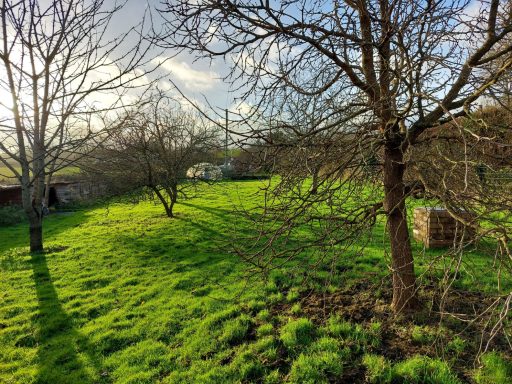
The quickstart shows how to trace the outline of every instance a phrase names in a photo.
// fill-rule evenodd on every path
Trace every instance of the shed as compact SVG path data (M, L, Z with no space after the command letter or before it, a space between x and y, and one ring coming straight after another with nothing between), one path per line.
M0 206L13 205L22 205L22 201L21 186L19 185L0 185Z

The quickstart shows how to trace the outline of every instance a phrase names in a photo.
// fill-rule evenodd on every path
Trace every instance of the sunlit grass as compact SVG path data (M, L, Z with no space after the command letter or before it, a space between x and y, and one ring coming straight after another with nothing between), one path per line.
M45 222L46 253L30 255L27 246L27 229L24 224L0 228L0 383L201 383L276 382L317 383L338 380L358 370L375 382L386 382L388 376L421 381L423 372L439 369L440 373L431 377L458 381L448 362L412 357L402 363L389 361L379 355L383 336L380 322L374 321L363 326L334 315L323 324L309 319L298 301L305 289L298 276L282 271L272 272L269 282L260 277L248 281L244 279L245 266L230 250L233 243L241 241L255 230L234 208L243 203L247 208L258 203L257 191L262 181L201 185L195 196L176 205L176 219L167 219L161 207L150 202L135 204L114 202L69 213L50 215ZM390 277L384 250L383 224L379 223L363 255L339 257L340 273L326 285L324 277L329 274L329 268L319 269L312 285L323 292L349 286L363 279L381 280ZM473 272L463 273L458 281L461 287L469 288L477 282L491 290L494 282ZM433 257L442 251L431 251L421 256L419 270ZM423 342L425 329L418 328L414 338ZM473 252L476 263L488 263ZM423 254L421 245L415 245L415 253ZM494 377L486 371L479 377Z

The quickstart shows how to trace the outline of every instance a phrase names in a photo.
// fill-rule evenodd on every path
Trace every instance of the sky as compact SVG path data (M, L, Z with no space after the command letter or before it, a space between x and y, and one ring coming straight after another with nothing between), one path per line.
M179 53L169 49L161 53L164 58L169 58L162 66L162 73L167 80L171 80L185 95L205 107L207 102L221 113L226 108L235 111L248 107L235 102L235 94L231 91L229 83L222 81L229 71L229 66L220 58L212 60L198 59L186 53ZM140 21L140 17L147 7L151 8L157 28L160 21L155 9L161 7L160 0L149 0L145 1L135 0L129 0L118 15L118 19L123 21L113 23L117 33L121 33L130 25L134 25ZM181 101L186 108L187 102L181 98L170 82L163 80L161 86Z
M221 111L226 108L235 111L249 112L250 104L235 102L235 93L230 90L230 85L222 80L229 73L229 65L221 58L214 58L213 61L195 58L185 53L179 53L169 50L163 56L173 57L163 65L163 70L168 74L167 78L172 80L184 94L193 99L203 106L205 100L217 110ZM119 15L125 22L135 24L146 8L150 7L157 16L156 8L161 8L160 0L129 0ZM469 16L479 15L482 4L482 0L473 0L467 10ZM177 94L169 83L164 83L171 93ZM118 23L119 32L126 23Z
M191 108L187 101L183 99L179 93L172 85L171 81L189 98L194 100L203 107L210 104L222 117L225 107L234 112L239 111L246 112L250 108L247 103L241 104L235 101L235 92L231 91L229 83L222 80L229 73L229 65L221 58L217 58L212 61L193 57L183 52L179 53L171 50L158 51L159 58L155 58L154 63L166 60L159 72L162 77L158 86L180 101L184 108ZM115 37L140 22L142 16L148 9L152 11L157 28L160 21L156 8L161 7L160 0L127 0L125 5L117 14L111 22L110 33ZM97 95L98 103L108 104L109 100L108 95ZM9 95L0 90L0 102L9 99ZM478 12L479 6L478 1L474 1L470 10ZM114 0L104 0L107 6L114 4ZM44 2L51 0L40 0Z
M221 79L228 73L229 68L221 59L210 62L209 60L196 60L187 54L169 50L155 49L151 55L159 55L153 60L153 64L165 60L157 74L161 79L158 86L179 101L185 109L192 108L189 104L172 85L171 81L179 88L181 92L204 108L208 103L223 116L226 108L235 111L244 107L234 102L234 94L230 90L230 85ZM120 35L139 23L142 17L149 7L152 11L157 29L160 19L155 9L160 6L160 0L127 0L125 5L114 17L109 27L109 38ZM0 116L11 115L7 110L12 105L10 93L0 86ZM96 106L107 105L116 97L103 94L96 94ZM108 75L108 69L95 75L98 79L103 75ZM114 0L104 0L108 8L114 4ZM5 77L4 68L0 65L0 76ZM50 0L41 0L42 4ZM131 44L128 41L127 47Z

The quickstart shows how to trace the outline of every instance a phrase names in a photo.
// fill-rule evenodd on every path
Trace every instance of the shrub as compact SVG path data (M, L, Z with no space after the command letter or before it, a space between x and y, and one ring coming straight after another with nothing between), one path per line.
M0 227L13 225L18 224L23 222L27 219L23 210L20 206L6 206L4 207L0 207Z
M309 319L305 318L301 318L296 320L291 320L285 325L281 328L280 333L280 338L284 345L289 349L296 349L302 346L306 346L310 344L313 340L315 336L315 328L313 324Z
M478 384L507 384L511 382L512 378L512 363L499 354L494 352L484 354L481 358L482 366L477 372L476 370L475 379Z

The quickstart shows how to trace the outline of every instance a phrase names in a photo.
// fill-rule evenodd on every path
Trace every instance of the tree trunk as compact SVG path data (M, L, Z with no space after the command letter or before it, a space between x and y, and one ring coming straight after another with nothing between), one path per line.
M41 203L37 201L33 195L33 191L29 183L22 183L22 203L29 222L29 230L30 252L39 252L43 251L42 215L40 208Z
M393 294L392 307L396 313L403 310L412 309L417 306L417 300L415 296L415 281L414 264L407 222L405 199L406 195L404 182L403 180L405 169L403 161L403 154L401 148L395 144L388 144L385 149L384 154L384 207L387 213L387 228L391 246Z
M29 223L30 245L30 252L43 252L43 242L42 221L40 218L34 217L29 219Z
M171 213L171 217L174 217L173 210L174 206L177 201L177 197L178 193L177 186L172 186L171 189L170 197L170 201L169 208Z
M313 168L312 177L312 184L310 192L312 194L317 194L318 191L319 179L320 168L316 166Z
M166 199L161 192L157 187L151 187L151 188L157 196L160 201L164 207L167 216L171 218L173 218L174 217L172 209L173 207L173 203L169 204Z
M44 206L47 208L49 208L50 193L50 187L52 179L53 173L54 172L50 172L47 177L45 185L44 194Z

